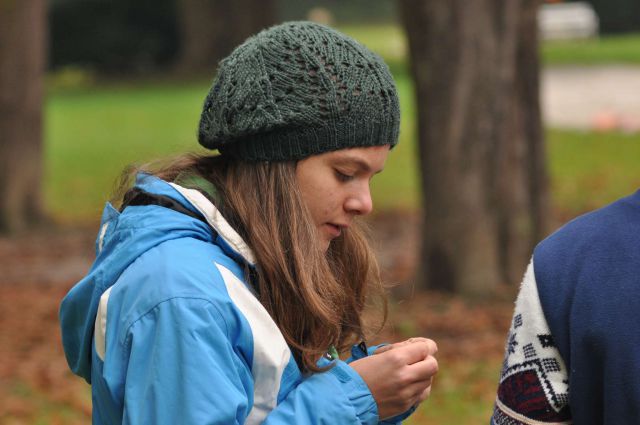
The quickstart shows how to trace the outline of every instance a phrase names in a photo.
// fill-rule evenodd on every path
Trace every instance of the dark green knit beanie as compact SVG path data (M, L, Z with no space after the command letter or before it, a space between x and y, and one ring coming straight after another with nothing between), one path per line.
M296 160L312 155L345 148L397 144L399 128L399 106L395 85L388 68L381 58L351 38L328 27L310 22L290 22L267 29L248 39L220 63L217 75L205 102L199 125L199 143L207 148L220 150L220 154L246 160Z

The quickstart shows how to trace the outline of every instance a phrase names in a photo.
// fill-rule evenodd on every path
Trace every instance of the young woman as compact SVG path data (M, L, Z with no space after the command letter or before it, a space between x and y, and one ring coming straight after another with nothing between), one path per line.
M382 60L357 42L325 26L298 21L270 28L247 40L222 62L205 102L199 126L199 143L220 153L213 156L187 155L165 166L138 173L134 186L126 191L118 210L107 204L97 242L97 258L88 275L71 290L62 303L60 314L64 347L71 369L92 384L94 424L366 424L399 422L429 395L432 377L437 371L435 343L422 337L379 348L364 346L362 312L367 296L380 288L377 263L355 219L372 211L369 182L381 170L398 136L399 110L394 81ZM343 361L338 357L354 343L349 360Z

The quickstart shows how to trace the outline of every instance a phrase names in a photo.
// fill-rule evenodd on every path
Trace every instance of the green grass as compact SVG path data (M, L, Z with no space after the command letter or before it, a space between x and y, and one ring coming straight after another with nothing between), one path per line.
M548 41L543 43L541 51L542 61L545 65L572 65L576 66L583 65L628 64L640 65L640 33L605 36L596 39L561 41Z
M22 381L17 381L8 385L9 390L7 398L1 401L6 403L4 411L0 411L0 424L21 424L40 425L63 424L75 425L86 424L91 420L87 416L86 409L80 409L78 405L91 406L91 393L86 390L80 400L72 404L67 400L59 400L49 392L36 389Z
M627 195L640 188L640 174L638 170L638 160L640 156L640 134L606 133L596 133L560 130L552 130L547 132L548 165L551 182L552 202L563 215L573 216L578 213L600 207L620 197Z
M54 93L48 96L46 110L45 199L50 210L58 219L69 220L83 219L98 215L102 205L110 193L115 179L126 165L188 150L196 150L195 135L199 110L207 90L207 83L180 86L176 85L156 85L140 87L119 86L92 88Z
M372 196L376 209L409 209L417 207L420 201L417 184L419 178L417 164L417 147L415 142L416 134L413 116L415 112L415 101L412 93L413 83L405 76L396 76L402 115L400 135L400 141L389 155L384 172L374 178L372 182Z
M469 361L447 366L440 364L440 370L435 378L434 387L429 399L420 405L419 409L406 421L407 425L453 424L460 425L467 425L486 424L491 416L501 363L499 361L490 364Z
M406 68L407 48L407 42L405 34L401 26L392 24L386 24L382 25L361 25L341 26L340 30L359 41L384 58L394 72L398 69Z

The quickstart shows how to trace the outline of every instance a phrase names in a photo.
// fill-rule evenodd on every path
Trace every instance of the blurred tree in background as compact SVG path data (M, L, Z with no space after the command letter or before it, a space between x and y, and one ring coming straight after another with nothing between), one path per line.
M179 47L176 0L139 0L135 1L121 0L51 0L49 7L50 35L50 55L49 66L54 69L65 66L74 66L104 74L127 75L127 74L157 72L158 68L169 67L176 59Z
M276 23L276 0L237 0L233 1L219 0L178 0L180 34L181 38L179 57L177 63L177 69L180 73L193 74L210 74L217 66L218 62L249 36Z
M0 4L0 233L12 232L21 230L44 219L41 188L43 147L42 140L42 115L44 84L46 25L46 0L2 0Z
M423 244L418 277L427 287L476 296L490 296L499 282L514 283L520 279L534 244L545 235L549 211L544 146L539 97L539 69L536 16L539 2L535 0L431 0L400 0L401 15L408 35L412 72L416 86L419 142L423 197Z
M605 34L614 33L620 33L640 30L640 1L636 0L589 0L597 14L599 18L599 25L601 33Z
M53 0L50 7L51 35L51 68L74 66L89 69L101 74L121 75L156 73L175 69L183 74L210 74L216 67L218 61L249 35L276 23L276 0L237 0L232 2L220 0L141 0L132 2L128 0Z
M353 24L364 23L369 25L377 23L397 22L396 4L395 0L350 0L346 1L342 0L279 0L279 14L282 20L294 20L303 19L308 16L310 10L322 8L329 11L335 20L332 24Z

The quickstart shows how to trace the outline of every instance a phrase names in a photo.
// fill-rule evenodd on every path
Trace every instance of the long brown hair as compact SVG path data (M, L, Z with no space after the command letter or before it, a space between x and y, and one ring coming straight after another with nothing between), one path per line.
M185 177L200 176L214 185L218 193L216 204L226 219L252 249L256 259L256 267L252 281L259 299L278 326L303 371L319 372L316 361L332 345L342 352L366 335L361 316L367 299L374 294L382 303L382 325L386 318L386 304L377 261L370 247L362 223L355 222L331 243L327 252L321 251L316 229L298 188L295 176L296 162L245 162L217 156L205 156L189 154L177 158L163 165L154 164L138 168L165 180L178 182ZM125 182L137 170L131 169L126 171ZM123 182L119 192L121 196L128 184ZM247 277L252 274L247 268Z

